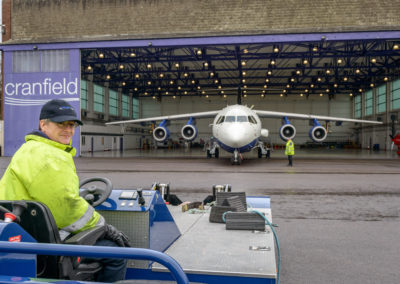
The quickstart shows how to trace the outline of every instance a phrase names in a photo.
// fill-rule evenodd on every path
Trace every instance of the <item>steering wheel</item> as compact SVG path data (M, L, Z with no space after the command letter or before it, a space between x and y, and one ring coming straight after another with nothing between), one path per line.
M103 203L110 195L112 191L113 187L113 186L110 180L106 178L96 177L92 178L89 178L82 181L79 185L80 191L79 195L83 198L90 204L94 207L95 207ZM87 188L83 188L83 186L93 182L101 182L105 184L104 188L96 186L97 185L91 185Z

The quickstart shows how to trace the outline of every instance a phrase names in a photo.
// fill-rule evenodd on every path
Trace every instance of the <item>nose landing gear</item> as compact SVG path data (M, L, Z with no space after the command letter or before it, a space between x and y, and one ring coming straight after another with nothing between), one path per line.
M235 149L231 158L231 164L234 165L240 165L243 159L242 156L238 150L236 148L236 151Z

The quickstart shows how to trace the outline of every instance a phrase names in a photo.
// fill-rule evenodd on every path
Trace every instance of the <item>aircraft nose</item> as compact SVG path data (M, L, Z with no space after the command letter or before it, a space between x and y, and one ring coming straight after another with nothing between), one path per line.
M248 143L248 136L244 128L242 127L237 126L233 126L228 129L227 130L224 136L226 141L225 140L225 144L229 145L231 147L235 148L239 148Z

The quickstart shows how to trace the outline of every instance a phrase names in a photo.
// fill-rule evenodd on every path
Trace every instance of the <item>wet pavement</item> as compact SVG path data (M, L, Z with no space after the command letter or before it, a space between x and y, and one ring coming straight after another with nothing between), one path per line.
M96 176L109 177L116 188L148 188L154 182L170 183L172 192L184 201L201 201L212 192L212 184L232 184L232 191L244 191L249 195L271 195L271 201L273 221L279 225L277 229L281 248L282 260L281 284L300 283L394 283L399 283L400 273L398 266L400 260L400 160L394 152L377 152L335 149L331 150L297 151L294 161L294 167L286 167L287 162L282 150L274 151L271 159L258 159L255 154L246 155L241 166L232 166L229 162L229 156L222 155L220 159L205 159L201 150L188 152L182 151L133 151L122 154L109 152L94 153L92 157L75 158L78 174L81 179ZM4 171L10 159L2 157L0 161L0 172Z

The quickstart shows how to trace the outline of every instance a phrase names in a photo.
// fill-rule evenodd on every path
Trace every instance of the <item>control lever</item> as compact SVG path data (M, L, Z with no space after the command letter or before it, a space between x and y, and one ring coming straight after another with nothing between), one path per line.
M138 197L139 195L138 202L140 206L144 206L145 204L145 199L143 198L142 189L137 189Z
M12 212L5 213L4 216L4 222L10 223L16 221L18 224L20 221L20 217L21 215L27 207L27 205L25 201L16 201L12 203L12 208L13 208Z

